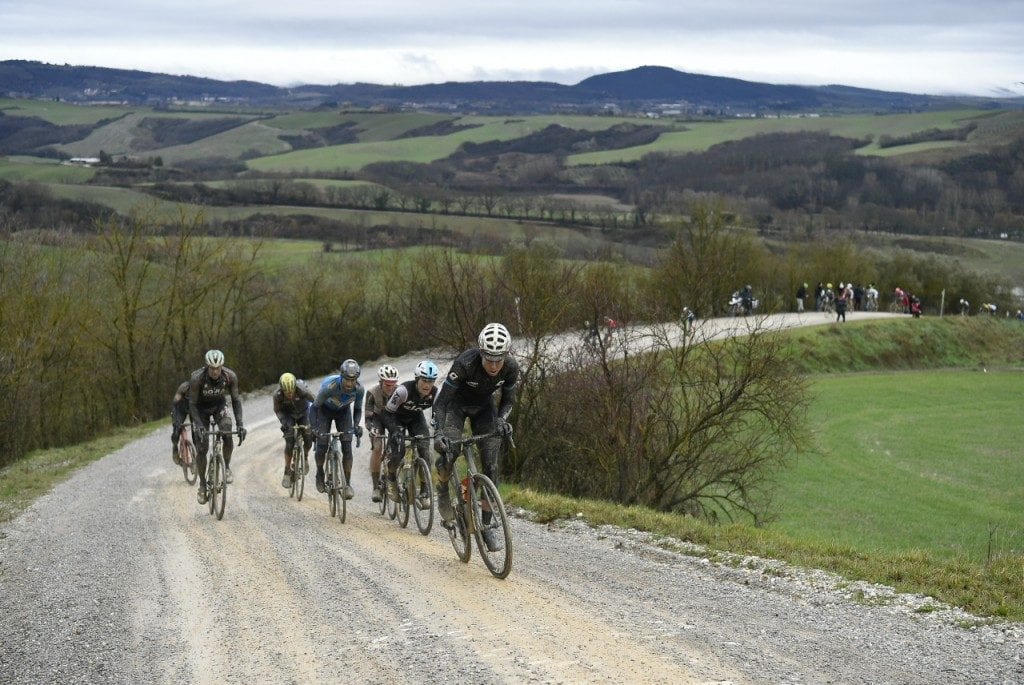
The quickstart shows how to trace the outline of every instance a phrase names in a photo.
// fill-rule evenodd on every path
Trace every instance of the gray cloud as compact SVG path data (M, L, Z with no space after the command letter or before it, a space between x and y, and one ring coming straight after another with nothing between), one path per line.
M595 73L655 63L683 70L782 83L833 83L921 92L1020 92L1024 71L1024 52L1019 47L1024 30L1024 2L907 0L900 5L881 0L758 2L731 0L609 0L511 1L447 0L443 3L379 0L375 3L315 0L284 2L216 0L174 2L107 0L85 4L75 0L0 0L0 59L24 59L146 69L227 78L246 78L276 83L373 81L382 83L482 79L532 79L573 83Z

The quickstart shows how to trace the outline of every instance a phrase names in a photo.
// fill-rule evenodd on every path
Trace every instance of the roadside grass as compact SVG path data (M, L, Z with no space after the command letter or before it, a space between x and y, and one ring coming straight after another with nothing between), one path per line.
M712 525L691 517L663 513L637 506L625 507L609 502L575 499L504 484L501 488L506 504L528 510L531 520L556 524L559 520L581 519L593 527L608 525L649 532L663 537L658 544L669 550L731 564L738 563L730 555L752 556L783 561L796 567L829 571L849 581L862 581L890 586L899 591L925 595L947 604L960 607L979 616L1015 621L1024 621L1024 554L1002 556L986 565L963 559L945 559L921 550L865 551L840 542L797 538L778 530L742 524ZM680 547L679 541L699 545L702 549ZM781 572L773 567L763 572L777 575Z

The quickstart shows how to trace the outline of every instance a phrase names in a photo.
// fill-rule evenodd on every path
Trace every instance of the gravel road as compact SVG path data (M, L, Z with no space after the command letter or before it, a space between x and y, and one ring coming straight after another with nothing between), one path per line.
M368 445L357 450L353 481L356 492L344 524L330 518L326 499L307 481L306 498L296 503L280 485L282 440L266 393L246 397L247 442L235 450L234 477L223 522L208 515L171 461L167 427L82 469L0 531L0 683L336 683L393 682L426 683L1017 683L1024 682L1024 625L989 625L926 598L896 594L887 588L848 583L824 573L753 559L714 564L684 548L668 552L644 533L608 528L594 529L579 521L537 525L522 511L513 520L515 566L506 581L493 579L475 554L468 564L460 564L440 526L426 538L381 516L369 498ZM394 359L406 378L417 358Z

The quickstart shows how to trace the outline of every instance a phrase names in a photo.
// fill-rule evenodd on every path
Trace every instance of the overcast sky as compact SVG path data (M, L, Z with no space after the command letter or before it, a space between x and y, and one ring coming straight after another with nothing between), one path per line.
M930 94L1024 95L1024 0L775 0L437 0L198 0L0 0L0 58L125 68L226 79L249 79L278 85L354 83L411 84L477 80L540 80L571 84L595 74L655 64L689 72L781 84L836 84Z

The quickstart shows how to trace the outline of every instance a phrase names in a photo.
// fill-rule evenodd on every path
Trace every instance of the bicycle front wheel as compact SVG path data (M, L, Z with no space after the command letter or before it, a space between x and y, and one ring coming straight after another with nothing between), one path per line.
M304 493L305 464L306 460L305 453L301 446L297 446L293 454L292 464L293 476L293 490L297 501L301 501Z
M399 525L403 528L407 527L409 519L411 499L412 495L411 486L411 471L404 463L398 476L398 490L397 517Z
M412 480L413 498L413 510L417 528L422 535L428 535L432 527L434 511L434 495L430 469L424 459L418 458L415 463Z
M340 459L334 459L332 466L334 487L332 493L337 511L337 515L340 523L344 523L346 519L347 509L347 501L343 495L344 489L347 484L345 481L340 465Z
M217 520L223 519L226 504L227 484L225 479L226 465L222 454L218 454L215 466L215 486L211 500Z
M500 494L491 480L483 474L475 474L472 481L473 489L471 500L473 510L472 514L477 523L474 533L481 557L488 569L495 577L503 579L510 573L512 566L512 544L511 529ZM485 512L490 512L489 521L484 521Z
M471 538L466 525L467 511L461 495L461 485L459 479L453 476L449 482L449 497L456 517L447 528L451 543L460 561L464 563L468 563L472 550Z

